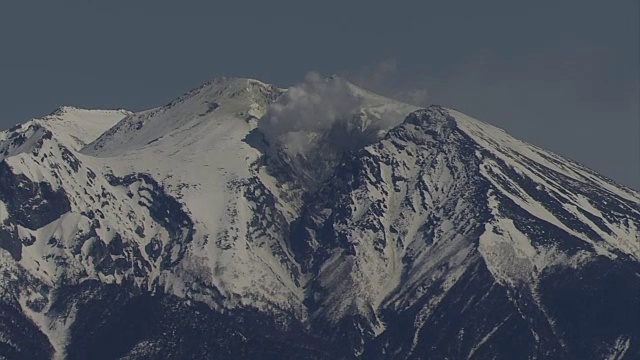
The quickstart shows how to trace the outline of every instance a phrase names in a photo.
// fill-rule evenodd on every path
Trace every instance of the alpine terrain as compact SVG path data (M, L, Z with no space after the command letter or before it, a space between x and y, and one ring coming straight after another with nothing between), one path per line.
M86 110L64 106L44 118L31 120L0 132L0 358L22 359L640 359L640 195L575 162L516 139L501 130L456 111L435 105L424 109L370 93L338 77L310 78L306 83L286 90L251 79L218 78L157 109L134 113L122 110Z

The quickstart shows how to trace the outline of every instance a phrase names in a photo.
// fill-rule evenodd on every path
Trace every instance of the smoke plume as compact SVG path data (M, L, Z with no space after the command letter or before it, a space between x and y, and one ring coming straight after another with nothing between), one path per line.
M279 142L289 154L303 154L307 151L314 136L329 130L338 122L346 121L360 111L362 99L353 93L346 81L336 77L324 79L317 73L313 72L307 75L303 83L290 87L286 92L276 103L272 104L265 115L259 123L259 128L270 143Z

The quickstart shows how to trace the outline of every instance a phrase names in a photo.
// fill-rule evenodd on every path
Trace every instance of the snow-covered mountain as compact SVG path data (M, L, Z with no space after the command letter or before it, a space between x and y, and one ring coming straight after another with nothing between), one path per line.
M219 78L159 108L141 112L89 110L63 107L43 119L30 120L0 134L0 357L34 359L266 358L281 359L640 359L640 195L572 161L516 139L501 130L453 110L435 106L424 109L378 96L335 77L309 80L310 85L281 89L256 80Z

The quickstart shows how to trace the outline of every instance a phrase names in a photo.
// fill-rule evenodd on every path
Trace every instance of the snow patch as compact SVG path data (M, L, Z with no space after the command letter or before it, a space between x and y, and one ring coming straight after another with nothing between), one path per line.
M0 222L1 224L4 220L9 219L9 214L5 204L3 203L5 202L0 201Z

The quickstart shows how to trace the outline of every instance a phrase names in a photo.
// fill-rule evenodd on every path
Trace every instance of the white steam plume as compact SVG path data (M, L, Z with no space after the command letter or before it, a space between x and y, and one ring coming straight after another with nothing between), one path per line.
M312 72L307 75L303 83L290 87L278 101L270 106L266 114L260 121L258 126L269 142L279 142L290 155L297 154L304 154L316 135L330 130L338 122L345 122L361 110L362 98L354 94L347 82L339 78L323 79L318 73Z

